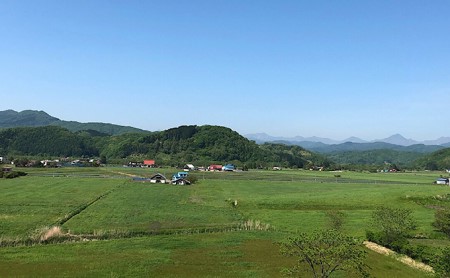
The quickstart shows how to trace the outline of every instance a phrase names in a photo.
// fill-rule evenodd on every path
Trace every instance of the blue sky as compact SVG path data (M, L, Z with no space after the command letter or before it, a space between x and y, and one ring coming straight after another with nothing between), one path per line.
M0 0L0 110L43 110L59 119L86 122L106 122L137 127L149 130L162 130L184 124L210 124L227 126L243 134L263 132L278 136L316 136L340 139L355 136L368 140L387 137L396 133L419 140L450 136L447 126L450 95L450 1L287 1L216 0L202 1L92 1L88 0L46 1Z

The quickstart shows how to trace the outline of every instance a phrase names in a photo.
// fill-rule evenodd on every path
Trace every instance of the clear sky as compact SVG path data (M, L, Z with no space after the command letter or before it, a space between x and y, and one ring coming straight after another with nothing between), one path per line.
M242 134L264 132L276 136L316 136L340 139L355 136L368 140L384 138L396 133L418 140L431 139L450 135L448 127L450 99L450 1L353 0L331 1L275 0L135 1L65 0L45 1L0 0L0 110L42 110L60 119L84 122L107 122L155 131L187 124L207 124L228 126Z

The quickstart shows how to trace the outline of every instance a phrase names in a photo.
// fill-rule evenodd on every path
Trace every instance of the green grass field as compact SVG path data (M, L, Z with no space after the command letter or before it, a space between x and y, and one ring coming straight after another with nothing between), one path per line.
M393 173L377 174L344 172L340 173L303 171L258 171L227 173L197 172L198 182L191 186L178 186L133 182L128 175L151 176L156 170L106 167L107 168L25 169L30 175L10 180L0 178L0 241L4 247L0 247L0 277L35 276L67 276L100 277L111 276L189 277L224 277L232 275L240 277L279 277L283 268L292 264L292 260L281 256L277 243L296 232L308 232L329 227L328 211L341 211L344 216L343 232L363 239L373 210L380 206L410 208L418 225L417 234L426 235L426 239L415 239L414 243L436 247L448 245L449 241L433 229L434 210L417 203L417 199L449 194L450 188L431 184L440 173ZM369 252L367 261L371 268L371 274L376 277L427 277L425 273L410 268L390 258ZM60 225L64 233L71 233L71 240L57 243L37 244L31 241L44 227ZM175 169L159 169L161 173L171 176ZM249 230L242 230L244 223L253 222ZM231 204L235 199L239 204L235 207ZM336 277L346 277L338 273Z

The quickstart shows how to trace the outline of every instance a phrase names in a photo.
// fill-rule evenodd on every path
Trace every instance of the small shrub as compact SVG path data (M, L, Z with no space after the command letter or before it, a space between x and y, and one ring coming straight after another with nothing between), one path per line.
M332 211L327 211L326 214L328 216L329 220L329 224L331 229L337 230L341 230L342 227L344 222L344 213L340 211L330 210Z
M450 237L450 210L442 209L437 209L435 213L435 221L433 224L433 226L440 230L440 231L444 233L449 237Z
M366 239L369 241L376 243L381 244L381 237L379 233L376 233L370 230L367 230L366 233Z
M394 241L385 243L386 246L395 251L403 254L408 255L408 253L412 253L413 252L409 243L407 239L403 237L399 238Z
M197 176L193 175L189 175L186 179L187 180L192 184L195 184L198 180Z
M439 277L449 277L450 275L450 248L446 247L448 248L446 248L442 250L442 254L436 257L433 266L436 272L438 278Z
M20 176L25 176L28 174L25 172L20 171L16 171L6 172L0 171L0 178L5 178L9 179L16 178Z
M15 172L19 175L17 176L25 176L28 174L26 172L20 171Z
M16 172L8 172L10 173L5 173L4 176L5 178L10 179L14 178L19 177L19 174Z

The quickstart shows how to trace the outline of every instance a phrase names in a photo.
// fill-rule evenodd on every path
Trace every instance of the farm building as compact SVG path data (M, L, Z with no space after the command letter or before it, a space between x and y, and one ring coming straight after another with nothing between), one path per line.
M186 166L185 164L183 168L184 170L185 171L193 171L195 170L195 166L192 164L186 164Z
M153 183L162 183L164 184L169 182L165 176L159 173L158 173L154 175L150 178L150 182Z
M139 161L129 161L128 165L125 166L132 167L149 167L151 168L156 166L155 161L156 160L144 160L143 162Z
M144 160L143 163L143 167L155 167L155 160Z
M437 184L448 185L449 185L449 178L438 178L435 183Z
M223 167L222 165L218 165L212 164L214 165L210 165L208 168L209 171L221 171Z

